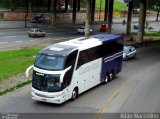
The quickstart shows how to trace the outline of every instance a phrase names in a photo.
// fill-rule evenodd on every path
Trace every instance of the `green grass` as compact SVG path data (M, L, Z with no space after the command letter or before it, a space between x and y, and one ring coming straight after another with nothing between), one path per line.
M33 49L25 49L9 51L4 51L0 52L0 81L3 80L4 80L8 78L11 76L15 76L23 72L25 72L26 68L29 66L33 64L35 57L34 57L38 52L40 50L39 48L35 49L31 48Z
M126 5L122 3L115 0L114 3L114 10L126 10L127 9ZM102 0L102 3L101 0L97 0L96 3L96 9L100 9L100 2L101 4L101 9L103 9L104 11L105 5L105 0Z
M152 33L146 33L145 36L153 36L160 37L160 32L156 32Z
M114 1L114 10L122 11L120 10L124 11L122 10L127 10L127 9L126 5L117 1Z

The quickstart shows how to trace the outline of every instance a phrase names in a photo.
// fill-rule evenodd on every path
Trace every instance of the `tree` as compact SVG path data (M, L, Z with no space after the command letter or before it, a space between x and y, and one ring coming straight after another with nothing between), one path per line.
M90 20L91 16L90 18L91 8L91 0L86 0L86 14L85 27L86 31L85 29L85 35L87 38L90 34Z
M51 0L48 0L47 9L48 7L48 12L52 11L51 10Z
M26 13L25 16L25 27L27 27L27 18L29 11L29 4L30 4L29 0L25 0Z
M156 21L158 21L158 17L160 12L160 0L155 0L156 2L157 10L157 14Z

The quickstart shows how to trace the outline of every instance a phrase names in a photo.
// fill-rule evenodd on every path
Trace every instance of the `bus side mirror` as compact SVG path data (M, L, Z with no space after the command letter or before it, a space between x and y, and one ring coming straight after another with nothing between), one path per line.
M32 65L28 67L26 71L26 77L30 80L32 80L29 74L31 69L33 69L33 65Z
M69 67L65 69L62 73L60 77L60 82L62 83L63 82L63 78L66 72L70 70L72 67L73 66L69 66Z

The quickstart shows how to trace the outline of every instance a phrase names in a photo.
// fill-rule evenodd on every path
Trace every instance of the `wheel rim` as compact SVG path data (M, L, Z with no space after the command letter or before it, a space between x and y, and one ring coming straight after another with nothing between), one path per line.
M105 81L106 84L108 81L108 76L106 76Z
M113 77L113 73L110 73L110 78L112 81Z
M76 91L74 90L72 93L72 99L75 99L77 95Z

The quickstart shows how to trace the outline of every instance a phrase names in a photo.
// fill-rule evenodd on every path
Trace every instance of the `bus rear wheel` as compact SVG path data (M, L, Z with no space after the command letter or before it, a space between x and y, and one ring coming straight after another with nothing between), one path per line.
M72 95L71 100L75 100L77 98L78 94L78 92L76 88L72 91Z
M109 75L109 81L112 81L114 77L114 72L112 71Z
M109 74L107 73L104 81L104 85L105 83L106 85L109 80Z

